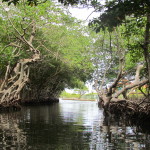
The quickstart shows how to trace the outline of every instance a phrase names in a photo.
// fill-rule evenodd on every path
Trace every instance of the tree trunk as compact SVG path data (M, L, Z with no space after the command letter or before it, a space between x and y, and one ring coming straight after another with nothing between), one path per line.
M133 88L136 87L137 87L137 88L142 86L148 83L148 79L142 80L140 80L140 72L143 66L144 65L138 65L137 68L135 75L135 79L132 84L128 85L124 87L120 90L119 91L111 92L113 91L112 88L116 88L118 83L121 78L121 74L120 76L121 73L119 73L117 78L112 85L108 91L102 92L104 91L100 92L99 90L99 96L102 103L103 107L105 111L105 113L109 113L107 112L109 107L110 102L121 102L121 101L123 102L127 100L127 98L126 94L128 90ZM124 95L124 99L121 100L117 97L122 94Z
M5 77L6 78L8 79L6 81L5 79L0 89L0 105L5 107L14 106L18 105L18 101L21 100L21 93L23 89L29 81L30 67L31 64L37 60L36 58L35 60L33 56L33 59L22 59L18 62L9 76L10 77L6 77L8 76L7 71Z
M27 53L30 53L30 58L26 59L21 59L16 63L14 67L11 67L10 64L8 64L3 82L0 88L0 106L3 107L18 106L18 101L21 100L21 93L23 89L24 88L25 88L27 83L29 82L30 66L32 64L40 59L40 52L32 45L36 30L34 29L36 28L35 23L33 20L29 26L31 29L31 33L28 40L27 40L25 36L26 31L24 28L24 35L21 34L15 27L11 20L9 19L12 26L16 32L17 34L17 38L15 43L12 43L8 45L10 45L14 47L14 54L16 49L22 47L19 45L25 45L23 46L26 47L30 48L28 49L21 49L23 50ZM18 45L16 43L20 43L22 44ZM20 52L20 48L18 51Z
M143 43L142 47L144 51L144 54L146 65L148 72L148 79L150 84L150 57L149 50L150 36L150 13L147 13L147 21L146 25L145 34L144 45Z

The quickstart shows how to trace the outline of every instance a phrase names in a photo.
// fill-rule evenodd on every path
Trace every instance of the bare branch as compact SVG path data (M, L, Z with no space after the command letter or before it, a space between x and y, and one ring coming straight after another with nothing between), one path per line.
M140 72L143 67L143 65L138 65L137 68L135 78L134 82L136 82L140 81Z
M91 12L88 16L85 21L87 21L92 14L98 10L99 9L95 9L95 10Z
M0 91L2 91L5 85L5 82L8 80L10 71L10 61L8 65L7 66L7 67L4 80L1 86L0 87Z
M21 48L21 46L14 43L10 43L9 46L12 46L17 48Z
M136 82L135 82L132 84L125 87L121 90L115 93L116 94L112 97L116 98L125 91L137 86L142 86L148 83L148 80L147 79L142 81Z
M143 67L143 65L138 65L137 68L136 72L135 79L132 84L127 86L123 88L121 88L123 89L115 93L116 94L112 97L118 98L117 97L125 91L126 91L133 88L137 86L138 87L140 87L146 84L147 82L148 84L148 80L147 79L142 81L140 81L139 74L140 76L140 72Z
M144 92L141 88L140 86L139 89L144 96L147 97L148 95L144 93Z
M35 21L33 19L31 26L32 24L32 30L31 35L28 42L31 44L33 41L35 34L36 30Z

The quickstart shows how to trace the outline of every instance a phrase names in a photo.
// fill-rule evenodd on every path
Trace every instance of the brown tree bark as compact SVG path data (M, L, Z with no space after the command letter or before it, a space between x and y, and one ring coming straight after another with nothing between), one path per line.
M150 55L149 51L150 37L150 14L148 11L147 15L147 19L145 33L144 43L145 44L141 45L143 49L144 53L145 60L146 64L146 66L148 73L148 79L150 84Z
M5 107L16 106L18 105L18 101L21 100L21 93L23 89L24 88L25 88L27 82L29 82L30 66L32 64L35 62L39 61L40 57L40 53L33 45L33 41L36 31L36 26L34 21L32 21L28 28L30 27L31 29L31 33L28 40L26 39L25 34L25 28L23 36L15 27L11 20L9 19L12 26L16 32L17 34L17 39L16 43L11 43L11 44L9 45L14 47L14 55L17 53L15 53L18 48L21 48L21 45L26 45L26 47L30 48L27 50L23 49L26 53L30 53L30 58L25 59L21 59L16 63L14 67L11 67L10 64L8 64L3 82L0 88L0 106ZM20 49L19 50L17 54L18 55L19 55ZM21 43L19 44L15 44L17 43Z

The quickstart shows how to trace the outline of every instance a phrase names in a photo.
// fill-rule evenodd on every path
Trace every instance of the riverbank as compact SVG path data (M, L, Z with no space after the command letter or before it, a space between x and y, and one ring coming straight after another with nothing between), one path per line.
M53 149L62 150L96 150L128 150L126 149L135 150L150 150L150 135L143 133L137 131L135 126L130 126L126 125L125 120L121 117L119 121L116 117L111 120L108 118L104 118L103 114L103 110L98 108L96 102L79 102L73 101L69 103L66 101L61 102L60 99L60 103L56 103L51 105L27 106L23 107L22 110L17 112L3 113L0 114L1 129L0 132L1 136L0 141L0 150L12 149L12 148L16 149L20 148L26 150L30 149L33 150L37 149L44 150L48 149L53 150Z
M4 105L0 105L0 112L2 112L9 111L7 112L12 111L18 111L22 109L20 108L24 106L39 105L46 105L56 103L60 102L59 101L59 99L57 98L52 97L50 98L37 99L39 100L36 99L24 100L21 101L21 100L14 103L12 104L14 105L9 106L11 105L6 106L8 105L2 106Z
M108 105L107 112L106 110L104 111L105 113L106 111L105 116L115 116L120 117L125 119L128 124L132 126L132 125L136 125L138 127L142 130L146 129L144 128L149 128L150 124L150 103L147 102L139 103L136 101L119 101L117 102L110 102L109 107Z
M62 100L69 100L82 101L98 101L95 99L84 99L72 98L62 98Z

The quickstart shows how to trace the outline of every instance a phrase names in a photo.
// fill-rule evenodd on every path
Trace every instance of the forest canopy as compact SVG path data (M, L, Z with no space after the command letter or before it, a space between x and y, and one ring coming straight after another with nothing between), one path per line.
M97 74L95 81L95 86L102 102L104 102L104 105L108 107L109 103L114 100L115 101L119 99L121 94L123 95L123 100L129 99L129 94L134 91L138 89L145 98L145 99L149 101L149 85L147 85L150 81L150 44L149 46L150 40L150 0L112 0L104 2L106 3L102 5L95 5L95 10L102 12L99 17L92 20L89 24L97 33L100 32L101 34L100 38L101 42L101 48L100 52L107 56L100 59L106 61L110 60L110 64L105 63L104 72L101 68L101 72L104 76L100 78ZM104 89L103 84L107 82L108 78L110 79L113 78L112 83L108 89ZM145 84L147 88L143 92L141 88ZM95 65L100 66L97 61ZM113 72L114 76L110 78ZM116 53L115 57L112 55ZM125 80L127 84L123 83ZM96 47L100 45L96 44ZM105 47L106 51L103 51ZM137 69L134 67L137 66ZM100 70L99 68L97 72Z
M135 89L139 89L146 99L149 99L150 93L147 87L146 92L141 90L141 87L145 85L149 87L150 80L150 54L149 50L150 28L150 0L126 0L86 1L62 0L58 1L66 5L80 5L94 8L95 12L99 12L100 16L90 21L89 26L98 34L95 34L85 27L78 23L77 19L70 17L63 7L56 7L57 2L28 0L24 3L20 0L8 1L10 0L5 0L2 2L7 2L2 5L1 9L3 13L1 17L2 23L2 28L7 29L3 31L0 31L2 35L1 47L6 50L1 52L2 56L6 56L6 51L8 57L2 57L1 68L2 68L1 75L4 81L1 87L2 93L2 99L6 99L10 92L9 88L13 85L18 69L18 79L20 80L19 73L21 68L16 65L23 66L25 72L26 80L20 85L24 88L27 84L27 89L32 89L36 93L40 93L39 88L42 96L44 91L48 91L48 95L58 95L66 87L72 87L79 86L89 79L93 83L101 101L106 105L110 103L110 101L117 100L123 95L123 100L128 100L130 91ZM124 85L119 89L119 84L124 80L128 80L128 85ZM4 8L4 4L9 7L9 12ZM8 92L7 94L5 87L8 83ZM11 77L10 72L13 73L14 78ZM24 63L24 59L29 60ZM111 83L112 83L108 88L107 85ZM18 92L15 87L13 90ZM15 6L11 5L13 2Z
M71 88L80 86L81 82L85 82L90 79L93 71L93 66L90 60L91 56L88 51L89 51L89 45L91 44L91 40L87 33L87 29L80 24L79 24L77 20L69 15L62 8L56 7L53 2L49 2L33 7L26 5L18 5L17 7L1 4L0 9L2 13L0 17L1 21L0 28L1 28L0 55L0 60L1 96L1 103L6 103L7 106L11 102L23 99L41 99L51 97L57 97L60 93L65 87Z

